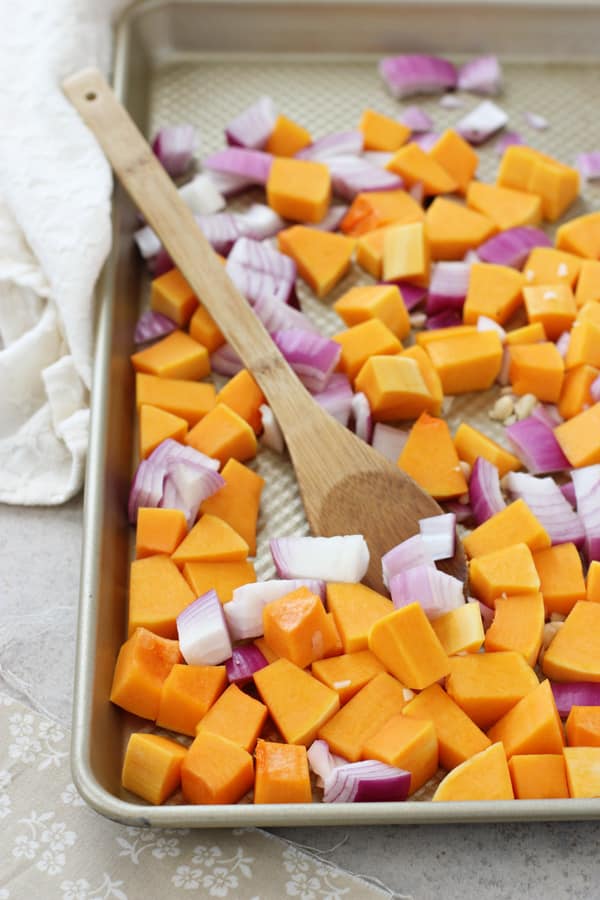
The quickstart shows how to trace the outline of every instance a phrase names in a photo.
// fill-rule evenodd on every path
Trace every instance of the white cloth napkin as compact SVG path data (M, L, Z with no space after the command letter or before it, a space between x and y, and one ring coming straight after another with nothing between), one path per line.
M0 236L0 501L16 504L59 504L75 494L82 485L88 433L88 398L91 376L94 284L110 247L111 172L95 140L61 92L60 80L80 68L94 63L107 71L110 58L111 22L127 3L117 0L0 0Z

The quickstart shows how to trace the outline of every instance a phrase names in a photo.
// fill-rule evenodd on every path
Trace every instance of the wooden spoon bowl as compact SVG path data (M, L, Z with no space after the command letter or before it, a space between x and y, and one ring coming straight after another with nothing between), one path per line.
M63 85L64 92L97 137L118 178L231 345L254 376L268 400L283 433L297 477L307 519L314 534L326 536L362 533L366 538L370 553L370 563L365 582L375 589L383 590L380 557L395 545L419 531L418 519L441 513L440 506L407 475L321 409L298 380L245 299L238 292L155 155L98 70L87 69L68 78ZM455 555L443 568L463 581L467 573L462 547L458 541Z

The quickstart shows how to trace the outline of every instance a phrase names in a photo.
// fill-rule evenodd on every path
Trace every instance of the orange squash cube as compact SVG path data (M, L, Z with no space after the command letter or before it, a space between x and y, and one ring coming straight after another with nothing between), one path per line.
M204 501L201 506L201 513L215 516L228 523L246 542L249 548L249 555L253 556L256 552L256 534L261 495L266 481L258 474L233 458L226 463L221 472L225 485L216 493Z
M502 361L502 344L497 333L490 331L469 333L459 333L428 342L425 347L440 378L444 394L458 394L489 389L500 372Z
M586 578L586 590L587 600L593 602L600 602L600 561L592 560L589 565Z
M503 155L497 181L499 185L529 192L540 196L542 203L542 215L550 221L556 221L576 198L579 191L580 179L578 171L563 164L555 159L529 147L515 145L507 148Z
M373 355L394 355L402 351L402 344L389 328L378 318L371 318L334 335L332 339L341 346L342 350L337 368L353 381L365 362Z
M600 323L587 319L577 319L571 330L569 343L565 359L565 366L568 371L583 365L589 365L600 369Z
M582 262L580 258L569 253L549 247L534 247L530 253L523 268L525 282L527 286L565 284L573 288L578 277Z
M319 298L325 297L341 279L349 269L354 249L355 241L351 238L300 225L297 225L279 232L277 237L279 250L295 260L300 275L309 285Z
M546 340L546 334L543 326L541 322L535 322L517 328L506 333L505 344L509 346L521 344L531 344Z
M531 551L542 549L551 545L551 539L547 532L522 499L518 499L496 514L475 529L462 540L465 551L470 558L493 552L518 543L525 543Z
M421 221L410 224L395 224L388 227L385 231L383 253L383 277L385 281L408 281L418 285L425 285L429 284L430 268L430 258L428 241L424 225Z
M562 752L558 754L527 754L523 755L515 754L509 760L509 769L516 799L520 800L531 799L565 799L569 797L564 757Z
M542 216L542 203L538 195L482 182L472 181L468 186L466 198L469 207L489 217L501 231L520 226L540 224Z
M153 555L169 555L174 552L187 533L187 525L184 513L178 509L148 508L139 507L138 511L136 531L136 560Z
M572 706L565 724L567 741L570 746L575 746L600 747L600 707L596 706Z
M576 307L580 308L590 302L596 302L600 300L600 259L595 258L593 259L586 259L582 261L575 294Z
M600 374L600 369L592 365L582 364L565 372L564 378L558 405L558 410L563 419L569 419L583 411L594 403L590 390L591 386Z
M576 546L572 543L564 543L536 551L533 555L534 563L540 579L540 590L543 596L545 607L547 614L558 613L566 616L577 602L586 599L586 588L581 559Z
M509 349L509 379L513 392L518 395L532 394L543 402L556 403L560 400L564 377L564 361L555 344L549 341L528 345L524 344L512 345Z
M181 779L181 767L188 749L176 742L157 735L138 732L131 734L126 748L121 779L123 787L152 804L162 804L178 789Z
M169 556L163 555L155 555L132 561L130 570L128 624L128 637L140 627L146 628L158 635L175 640L177 636L176 618L195 598L191 589Z
M269 137L265 147L265 151L275 156L286 157L293 157L298 152L312 143L312 138L307 129L285 116L286 115L278 114L274 127Z
M362 192L356 196L341 223L341 229L345 234L356 237L362 236L366 237L376 231L381 232L385 226L395 223L407 224L424 220L425 213L419 203L405 190Z
M419 603L414 602L375 622L369 633L369 648L390 672L410 689L422 690L446 675L450 670L450 661L423 610Z
M565 747L563 750L570 798L597 798L600 794L600 747Z
M373 735L364 744L362 753L363 759L375 759L387 764L411 772L409 795L412 794L425 784L435 773L438 767L438 740L433 722L409 717L401 713L392 717Z
M540 591L540 579L535 567L531 551L525 543L518 543L476 557L469 562L469 583L473 595L489 606L494 608L497 597L524 594L534 594Z
M531 667L535 666L542 644L545 617L544 602L541 593L515 594L507 597L497 597L495 601L495 613L494 618L485 635L485 652L514 651L520 653Z
M465 140L453 129L446 129L429 151L429 156L442 166L456 182L458 191L463 195L466 191L468 186L475 174L478 164L478 156L469 143Z
M326 614L323 604L318 596L314 594L306 587L302 587L265 605L263 611L263 621L265 641L279 657L287 658L302 669L325 655L326 646L324 633L326 626L325 620Z
M395 610L391 600L362 584L339 583L329 582L326 587L327 607L333 615L337 629L341 637L344 653L349 654L368 649L368 635L371 627L374 623Z
M506 714L520 700L538 687L539 683L535 672L526 662L521 654L512 651L470 654L449 658L450 669L446 682L446 689L449 695L480 728L486 730Z
M479 603L465 603L464 605L451 610L431 621L433 629L441 643L444 650L448 656L470 652L477 652L481 647L485 637Z
M209 353L212 353L225 343L225 338L213 319L208 312L205 307L200 304L196 309L191 318L189 324L189 333L192 338L201 344L207 349Z
M139 410L139 453L140 459L145 459L163 440L170 439L183 442L188 430L188 423L185 419L148 404L142 404Z
M198 304L198 299L195 295L193 290L178 269L173 268L151 282L150 308L154 311L160 313L171 319L180 327L185 327L188 323Z
M550 678L557 681L587 681L600 682L600 605L586 601L576 603L547 649L542 662L542 671Z
M145 404L156 407L183 419L191 426L200 421L208 412L214 408L216 401L216 391L213 384L191 381L183 379L170 379L144 373L136 373L136 405L138 410Z
M142 372L168 378L198 380L207 376L210 371L210 362L207 349L196 341L183 331L175 330L165 337L146 348L132 355L131 360L136 372Z
M595 403L594 405L556 427L554 431L557 441L572 467L578 467L590 465L600 462L600 403Z
M143 628L139 628L120 648L114 672L110 696L110 701L134 714L155 721L159 709L162 686L173 666L183 661L177 641L163 638Z
M226 666L199 666L183 664L174 664L162 686L160 701L156 722L159 727L195 737L197 725L223 692L227 684Z
M557 229L556 238L557 249L561 249L596 262L600 256L600 212L594 212L576 217L565 223Z
M227 382L217 394L217 404L222 403L226 405L235 412L250 425L257 435L262 429L262 419L259 406L266 403L266 399L254 378L247 369L242 369Z
M527 286L523 288L523 295L528 319L530 323L541 322L549 340L556 340L564 331L569 331L575 320L577 311L572 291L568 284L560 283L561 284Z
M487 436L469 424L462 422L457 429L454 439L455 448L460 459L472 466L478 456L482 456L497 467L501 478L510 471L516 471L522 467L521 460Z
M237 562L245 560L249 550L248 545L241 537L229 524L215 516L208 514L203 514L173 554L171 558L176 565L182 567L185 563L198 562Z
M514 796L505 752L501 743L496 743L474 755L448 773L440 783L432 798L434 802L446 801L513 800Z
M408 335L410 330L410 320L399 289L396 285L354 286L333 304L333 308L347 326L351 327L375 318L383 322L394 335L400 340Z
M427 209L425 220L430 252L432 260L461 260L469 249L474 249L498 231L496 225L487 217L458 203L443 197L437 197Z
M320 681L338 693L341 706L345 703L377 675L384 670L383 664L368 650L354 652L313 662L311 669L312 674Z
M410 143L400 148L386 166L388 170L400 175L409 188L417 183L421 183L426 196L438 194L450 193L456 190L458 185L455 179L434 158L430 156L416 143Z
M358 127L364 137L364 149L375 151L396 151L407 142L411 134L410 129L397 120L368 108L363 113Z
M507 266L484 263L474 263L471 267L467 294L463 310L463 319L466 324L476 324L479 316L486 316L501 324L506 323L521 305L522 301L523 276L520 272Z
M416 344L402 351L401 356L412 359L416 361L423 379L432 399L431 406L427 411L436 417L441 414L444 397L441 380L432 363L430 358L424 349Z
M554 754L561 753L565 742L560 718L549 682L545 680L513 706L508 712L489 729L488 736L493 742L501 741L504 745L505 751L508 758L515 754Z
M426 411L430 410L436 406L436 401L429 390L417 361L405 356L384 356L371 357L366 361L355 379L355 389L364 393L368 399L372 415L376 421L391 421L401 419L411 419Z
M444 420L432 417L424 411L412 427L396 464L408 474L426 491L437 499L447 499L464 494L468 488L448 426Z
M267 707L240 689L232 683L218 698L196 725L196 735L207 733L218 735L231 741L248 751L252 752L267 717Z
M266 186L267 200L270 207L282 217L296 221L318 223L325 215L331 199L331 181L329 169L324 163L309 160L275 157L271 166Z
M225 604L231 600L233 592L237 587L256 582L256 574L253 564L245 560L228 562L200 561L184 563L183 576L194 592L195 596L199 597L211 590L215 590L221 603Z
M259 740L255 755L256 765L254 795L254 803L311 803L312 793L306 748L302 745L284 744Z
M254 780L253 756L236 743L217 734L202 732L195 739L189 749L181 767L181 778L183 795L186 802L202 804L235 804L252 788Z
M197 450L219 460L223 466L231 457L241 462L255 457L257 450L257 444L256 435L252 427L235 411L223 403L219 403L189 431L185 438L185 443Z

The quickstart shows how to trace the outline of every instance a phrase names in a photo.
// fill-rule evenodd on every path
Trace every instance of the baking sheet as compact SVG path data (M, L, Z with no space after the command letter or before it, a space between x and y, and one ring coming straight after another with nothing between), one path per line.
M232 3L226 2L146 3L129 13L119 29L115 87L141 127L149 136L162 124L190 121L201 131L202 156L223 146L223 124L263 93L271 95L279 109L309 128L314 137L355 127L363 107L371 106L392 116L415 101L426 108L441 132L481 101L465 94L462 109L446 110L437 97L397 102L386 93L377 73L377 61L383 53L422 48L445 53L457 61L475 49L514 51L503 55L506 89L498 101L510 116L509 128L520 131L531 145L571 163L577 152L600 147L600 122L593 108L598 97L600 60L592 58L587 16L600 26L599 4L572 4L569 15L564 4L485 4L485 46L473 48L474 4L356 3ZM128 570L132 530L126 524L126 499L133 464L133 378L129 361L134 322L147 297L147 278L131 244L137 216L119 189L115 200L115 248L105 275L100 311L87 485L73 746L73 775L87 802L106 815L125 822L175 826L355 824L598 817L600 801L520 801L500 803L429 804L418 799L431 795L431 785L404 804L197 807L172 805L156 808L146 806L120 789L122 753L131 730L149 727L148 723L123 714L108 702L114 662L125 633ZM286 459L262 450L254 464L266 480L259 523L257 573L261 579L272 576L268 537L308 532L292 469ZM318 301L300 280L299 295L303 308L327 335L337 332L342 324L330 306L351 285L372 282L356 265L324 301ZM501 440L502 429L488 418L496 391L454 399L446 416L452 429L464 418ZM492 140L481 152L480 178L492 181L499 159ZM600 206L600 188L588 187L569 215ZM522 117L527 110L546 116L550 126L546 131L533 131ZM232 204L239 209L263 197L262 192L250 193ZM432 29L433 16L439 24L464 21L463 31L453 28ZM577 37L578 55L569 49Z

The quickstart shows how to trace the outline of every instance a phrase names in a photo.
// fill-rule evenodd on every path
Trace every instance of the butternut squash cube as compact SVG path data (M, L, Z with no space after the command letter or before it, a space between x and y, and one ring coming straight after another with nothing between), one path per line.
M329 169L324 163L309 160L275 157L271 166L266 186L267 200L270 207L282 217L296 221L318 223L325 215L331 199L331 181Z
M424 220L424 211L418 202L405 190L384 191L362 192L355 197L349 209L341 223L341 229L345 234L356 237L371 234L376 231L381 232L384 227L393 223L406 224Z
M547 753L552 754L561 753L565 742L560 718L549 682L545 680L513 706L487 733L492 742L502 741L508 758L515 754L525 754L530 753L543 754Z
M600 707L596 706L572 706L565 724L567 741L570 746L575 746L600 747Z
M347 376L349 380L353 381L365 362L373 355L394 355L402 351L402 344L389 328L378 318L372 318L351 327L333 336L332 340L340 344L342 350L337 368Z
M371 627L374 623L395 610L391 600L362 584L337 583L329 582L326 587L327 606L333 616L342 641L344 653L349 654L368 649L368 635Z
M424 349L416 344L402 351L401 355L416 361L424 381L432 399L431 407L428 411L434 416L438 416L441 414L444 397L441 380L432 363L430 358Z
M427 209L425 220L430 252L432 260L461 260L469 249L474 249L498 231L496 225L487 217L458 203L443 197L437 197Z
M171 319L180 327L185 327L188 323L198 304L198 299L195 295L193 290L178 269L173 268L151 282L150 308L154 311L160 313Z
M482 182L472 181L468 188L466 197L468 206L473 209L488 216L501 231L520 226L540 224L542 217L542 204L541 199L538 195Z
M187 752L187 748L176 742L157 735L138 732L131 734L126 748L121 778L123 787L152 804L162 804L178 789L181 779L181 767Z
M524 344L514 345L509 348L509 380L514 393L518 395L533 394L540 402L557 403L560 398L564 377L564 361L555 344L549 341L528 345Z
M463 310L463 319L466 324L476 324L479 316L486 316L501 324L506 323L516 311L522 303L522 291L524 280L520 272L507 266L485 263L475 263L471 266L468 289Z
M254 780L253 760L251 755L236 743L216 734L204 732L196 737L189 749L181 767L181 778L183 795L186 802L212 805L237 803L252 788Z
M489 606L494 608L497 597L524 594L536 594L540 588L540 579L535 567L531 551L525 543L518 543L478 556L469 562L469 583L473 595Z
M472 756L490 746L490 740L438 684L432 684L409 701L402 711L403 715L421 720L430 720L434 725L438 740L440 765L449 770L454 768Z
M389 226L385 226L361 235L357 240L356 249L356 260L357 264L378 281L382 279L383 271L383 260L385 236L385 232Z
M470 654L449 658L450 669L446 682L446 689L449 695L482 730L488 729L529 693L537 688L539 684L536 674L526 662L521 654L512 651Z
M533 555L534 563L540 579L540 590L543 596L546 611L548 615L556 612L566 616L571 610L575 603L586 599L586 588L581 559L574 543L555 544L545 549L536 551Z
M531 799L565 799L569 797L564 757L562 752L558 754L527 754L523 755L515 754L509 760L509 769L516 799L520 800Z
M600 369L600 324L586 318L577 320L573 325L565 359L565 366L568 371L583 365L590 365Z
M409 796L425 784L435 773L438 767L438 741L435 728L431 721L412 718L399 713L391 718L373 735L364 743L362 755L364 759L374 759L411 773Z
M563 419L570 419L595 403L591 393L591 386L600 374L600 369L592 365L582 364L565 372L564 378L558 405L558 410Z
M201 506L201 513L214 515L226 522L245 540L249 547L249 555L253 556L256 552L256 540L257 524L261 495L266 481L258 474L233 458L226 463L221 472L225 485L216 493L204 501Z
M225 343L225 338L213 319L208 312L205 307L200 304L196 309L191 318L189 324L189 333L192 338L204 346L211 354Z
M561 284L527 286L523 288L523 295L529 323L541 322L549 340L556 340L564 331L569 331L576 318L577 311L572 291L568 284L560 283Z
M400 148L386 166L388 170L400 175L409 188L418 183L422 183L425 196L454 192L458 187L456 180L433 158L428 155L417 143L410 143Z
M499 185L530 192L539 195L542 200L542 215L550 221L556 221L578 196L580 179L577 171L544 154L529 147L515 145L507 148L503 155L497 181Z
M265 151L275 156L286 157L293 157L298 152L312 143L312 137L307 129L282 114L278 114L274 127L266 143Z
M542 662L542 671L550 678L557 681L585 681L600 682L600 604L581 601L576 603L547 649Z
M208 732L225 738L240 746L249 752L253 751L257 740L267 718L267 707L238 688L236 684L231 684L210 707L196 725L196 735Z
M563 752L570 798L596 798L600 796L600 747L564 747Z
M589 302L596 302L600 300L600 259L595 258L593 259L586 259L582 261L575 294L575 301L578 308L580 308Z
M437 499L447 499L464 494L468 488L447 424L444 420L432 417L424 411L412 428L396 464L408 474L426 491Z
M466 603L438 617L431 622L434 631L448 656L452 656L460 653L471 652L477 652L481 647L485 637L479 603Z
M522 499L518 499L493 516L475 529L462 540L465 551L470 558L493 552L518 543L525 543L531 551L542 549L551 545L551 540L549 535Z
M162 339L131 356L131 360L136 372L142 372L168 378L198 380L207 376L210 371L210 362L207 349L196 341L183 331L175 330Z
M363 113L358 127L364 137L364 149L375 151L396 151L407 142L411 134L410 128L395 119L368 108Z
M532 593L528 594L516 594L506 597L497 597L495 601L495 613L494 618L485 635L485 652L512 651L520 653L531 667L535 666L542 644L545 617L544 602L541 593Z
M160 727L191 736L195 736L198 723L223 692L227 684L226 666L199 666L183 664L174 664L162 686L160 701L156 722Z
M600 256L600 212L594 212L585 215L576 217L565 223L558 228L556 235L556 247L561 249L596 262Z
M514 796L505 752L501 743L496 743L474 755L448 773L441 782L432 798L434 802L446 801L513 800Z
M188 424L186 420L149 404L142 404L139 411L139 453L140 459L145 459L163 440L170 439L183 442L188 430Z
M314 594L306 587L302 587L265 605L263 609L263 624L265 641L279 657L286 658L301 668L305 668L315 661L324 657L327 647L325 639L326 621L326 613L320 597Z
M555 436L563 452L567 458L571 466L576 467L587 466L600 462L600 403L595 403L594 405L556 427L554 431Z
M219 460L223 466L231 457L241 462L255 457L257 450L257 444L256 435L252 427L235 411L223 403L219 403L189 431L185 438L185 443L197 450Z
M183 419L191 426L195 425L211 410L215 407L216 399L216 391L213 384L179 379L162 378L152 374L136 373L136 404L138 411L142 405L146 404L156 407Z
M195 598L191 589L168 555L156 555L132 561L130 570L128 624L128 634L129 638L139 627L146 628L158 635L174 640L177 636L176 618Z
M254 681L261 697L268 708L270 714L285 741L290 744L302 744L308 747L316 737L319 730L339 709L340 701L337 693L286 659L279 659L254 673Z
M259 406L266 403L266 399L254 378L247 369L242 369L223 386L217 395L217 404L223 403L235 412L251 426L257 435L262 429L262 419Z
M353 653L349 653L327 659L323 659L313 662L311 669L312 675L338 693L341 706L345 703L377 675L384 670L383 664L368 650L363 650Z
M333 304L333 308L348 327L360 324L373 319L377 319L384 323L393 334L400 340L408 335L410 330L410 320L399 289L396 285L375 285L354 287L347 292Z
M446 129L429 151L429 156L442 166L456 182L458 191L463 195L466 191L468 186L475 174L478 164L478 156L469 143L465 140L453 129Z
M115 668L110 696L110 701L134 714L155 721L159 709L162 686L173 666L183 661L177 641L163 638L144 628L139 628L120 648Z
M385 281L409 281L418 285L425 285L429 284L430 266L429 247L424 225L421 221L410 224L394 224L387 228L384 237L383 264L383 277Z
M157 555L169 555L174 552L187 533L187 525L184 513L178 509L148 508L140 507L138 510L136 532L136 559Z
M198 561L185 563L183 569L183 575L194 592L195 596L199 597L211 590L215 590L221 603L225 604L231 600L233 592L237 587L256 582L256 574L253 564L245 560L229 562Z
M376 421L388 421L414 418L424 411L432 409L436 404L421 373L419 365L414 359L402 356L384 356L371 357L366 361L355 379L355 389L365 394L369 402L372 414Z
M580 258L569 253L549 247L534 247L530 253L523 268L525 282L527 286L565 284L573 288L578 277L582 262Z
M419 603L412 603L375 622L369 633L369 648L390 672L410 689L420 690L439 680L450 671L450 661L423 610Z
M592 560L589 565L586 578L586 588L587 600L593 602L600 602L600 561Z
M248 545L229 524L215 516L208 514L203 514L171 557L174 563L181 567L186 563L195 562L235 562L244 561L248 554Z
M312 797L309 768L306 749L303 745L284 744L259 740L255 755L256 763L254 797L254 803L311 803Z
M295 260L300 275L309 285L319 298L325 297L347 272L350 266L355 244L354 240L342 235L329 233L305 226L297 225L279 232L277 237L279 250Z
M365 743L393 716L401 711L406 702L403 685L386 672L381 672L370 681L318 730L318 737L326 741L331 751L352 762L356 762L362 758Z
M546 334L543 326L541 322L536 322L528 324L507 332L505 339L505 344L509 346L521 344L530 344L546 340Z
M458 394L489 389L499 374L502 362L502 344L497 332L486 331L471 333L459 333L428 342L425 347L440 378L444 394Z
M486 435L467 423L462 422L457 429L454 439L455 448L460 459L472 466L478 456L483 457L497 467L501 478L510 471L516 471L522 467L521 460Z

